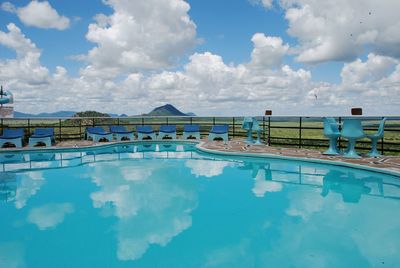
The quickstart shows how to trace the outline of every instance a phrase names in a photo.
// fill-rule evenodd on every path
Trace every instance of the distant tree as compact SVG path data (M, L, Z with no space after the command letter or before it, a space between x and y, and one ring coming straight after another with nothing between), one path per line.
M95 111L84 111L82 112L78 112L72 117L110 117L110 115L108 114Z
M73 117L78 118L86 118L81 120L81 125L83 126L87 126L103 124L110 124L110 125L115 123L113 119L111 118L109 114L99 112L95 111L85 111L81 112L77 112ZM67 125L74 125L76 126L80 125L79 120L69 119L64 122L66 126ZM93 124L93 119L95 119L95 121Z

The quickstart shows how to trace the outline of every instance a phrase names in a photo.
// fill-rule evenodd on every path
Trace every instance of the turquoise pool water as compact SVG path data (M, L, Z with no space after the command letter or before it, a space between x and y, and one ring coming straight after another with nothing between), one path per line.
M398 177L356 169L288 160L224 157L197 152L193 145L149 144L111 147L88 151L80 150L51 153L47 152L18 154L4 153L0 155L0 267L383 267L400 267L400 181Z

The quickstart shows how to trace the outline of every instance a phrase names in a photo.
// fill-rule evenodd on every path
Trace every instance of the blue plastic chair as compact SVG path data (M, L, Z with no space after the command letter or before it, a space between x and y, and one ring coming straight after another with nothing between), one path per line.
M109 127L111 132L115 135L117 141L122 141L123 139L127 139L131 141L135 140L134 139L134 135L133 131L129 131L124 127L126 126L114 126L114 125Z
M138 138L138 140L142 140L144 139L142 138L149 137L153 140L157 139L156 138L156 134L153 130L151 126L145 125L141 126L137 126Z
M348 148L345 154L344 153L344 157L353 158L360 158L360 157L355 150L356 141L365 137L365 136L361 122L361 120L357 119L353 119L347 118L349 119L344 119L342 131L342 137L348 139Z
M253 143L252 132L253 122L253 118L251 117L244 117L242 125L242 129L247 130L247 139L244 141L247 143Z
M52 145L52 141L54 138L54 128L36 128L33 133L29 138L29 147L33 147L37 145L39 143L44 143L46 147L50 147Z
M112 133L110 132L105 131L102 127L96 126L94 127L88 127L86 130L86 137L87 139L91 138L95 144L96 143L98 142L102 139L104 139L108 141L112 141L113 137L112 138Z
M329 138L329 149L322 154L329 155L338 155L339 151L337 147L337 140L340 136L341 135L336 122L335 118L329 117L327 117L323 119L324 127L323 133L325 137Z
M24 135L24 129L20 128L16 129L5 129L3 130L3 134L4 135L0 136L0 148L1 148L7 143L16 145L14 146L16 147L22 147L22 139Z
M384 127L386 119L387 118L383 118L380 123L377 133L371 134L366 135L367 138L371 140L371 150L367 155L370 157L379 157L382 155L378 152L377 147L378 140L383 138L384 134Z
M170 137L173 139L176 139L176 126L174 125L161 125L159 131L158 135L158 139L162 140L162 139Z
M211 141L212 141L217 138L222 138L224 142L228 141L228 135L229 125L214 125L211 130L209 134L208 140Z
M200 138L200 126L198 125L184 125L183 130L183 139L188 139L192 137L199 140Z

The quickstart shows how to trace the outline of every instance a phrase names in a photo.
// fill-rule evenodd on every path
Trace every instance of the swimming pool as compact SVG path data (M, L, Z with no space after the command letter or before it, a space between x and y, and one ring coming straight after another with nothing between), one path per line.
M135 143L127 145L108 146L91 149L79 149L0 154L0 216L0 267L268 267L397 267L400 263L400 179L396 176L358 169L293 160L224 156L202 153L192 144L162 143Z

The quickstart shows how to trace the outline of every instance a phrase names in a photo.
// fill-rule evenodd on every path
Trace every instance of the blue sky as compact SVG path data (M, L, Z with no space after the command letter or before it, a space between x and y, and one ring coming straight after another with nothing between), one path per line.
M78 6L75 1L26 1L1 1L0 19L0 83L14 92L16 110L28 112L32 111L79 110L93 109L108 112L135 114L149 111L157 105L171 103L181 109L203 115L238 114L237 106L243 114L261 114L265 108L272 109L279 114L302 114L306 115L347 114L352 106L362 106L370 114L398 114L398 96L400 78L398 61L400 40L394 36L399 32L400 21L394 11L400 4L391 0L382 3L372 0L338 1L284 0L162 0L136 1L120 0L98 1L81 1ZM377 102L386 108L376 109Z

